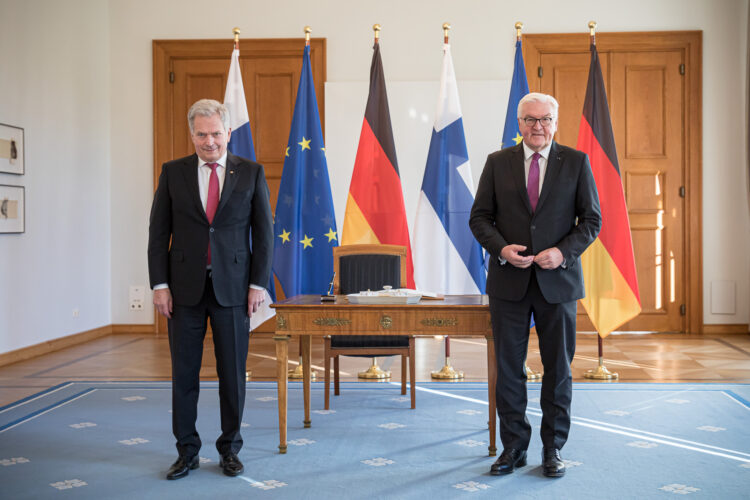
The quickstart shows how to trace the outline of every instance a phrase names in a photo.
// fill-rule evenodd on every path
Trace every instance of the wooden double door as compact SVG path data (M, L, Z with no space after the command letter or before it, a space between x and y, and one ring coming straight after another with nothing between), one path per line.
M701 32L660 32L656 33L601 33L596 36L631 227L642 308L640 315L618 329L627 331L698 332L702 330L701 187ZM556 96L560 104L557 142L576 147L586 90L590 59L590 38L587 34L527 35L523 37L524 57L530 89ZM583 308L579 306L578 331L594 330Z
M157 185L162 163L194 153L187 121L187 112L194 102L203 98L212 98L223 103L233 45L231 39L221 40L154 40L153 45L154 110L154 189ZM275 208L302 65L304 39L253 39L240 41L240 65L257 161L264 165L272 203ZM311 39L311 63L321 121L324 128L324 84L326 77L326 39ZM167 332L166 320L156 313L157 332ZM275 327L270 320L255 331L272 332Z

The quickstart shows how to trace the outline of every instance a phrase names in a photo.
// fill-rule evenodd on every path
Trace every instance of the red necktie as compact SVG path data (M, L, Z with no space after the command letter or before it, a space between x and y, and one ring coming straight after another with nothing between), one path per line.
M208 163L205 165L212 169L209 180L206 208L206 215L210 225L212 223L219 203L219 182L217 172L216 170L219 164L216 163ZM209 242L207 257L207 265L211 265L211 252L210 239Z
M532 160L530 166L527 185L527 190L532 210L532 212L535 211L538 202L539 194L539 164L538 160L540 156L539 152L532 155Z

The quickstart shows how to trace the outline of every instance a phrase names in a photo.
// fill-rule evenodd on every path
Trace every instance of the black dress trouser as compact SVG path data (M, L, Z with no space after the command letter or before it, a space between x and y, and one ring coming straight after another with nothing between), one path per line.
M541 390L540 404L543 414L541 426L542 446L562 449L567 439L570 427L570 412L572 392L572 379L570 366L575 352L576 301L550 305L544 298L537 282L536 273L545 271L533 269L527 292L520 301L508 301L489 296L497 369L496 399L500 425L500 437L504 448L527 449L530 441L531 427L526 417L527 395L524 365L527 356L530 320L533 312L544 371Z
M179 456L191 457L197 455L202 443L196 428L198 398L200 389L200 371L208 318L211 322L219 386L221 422L222 433L215 443L220 456L229 452L238 453L243 443L240 430L244 407L246 387L246 365L249 337L249 319L247 315L247 304L229 307L221 306L216 300L209 271L203 296L197 305L191 307L174 305L172 317L168 322L170 348L172 364L172 424Z

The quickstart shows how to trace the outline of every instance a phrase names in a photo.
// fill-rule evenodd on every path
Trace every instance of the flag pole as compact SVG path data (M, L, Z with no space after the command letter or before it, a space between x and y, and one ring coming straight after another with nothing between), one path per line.
M233 30L234 38L234 47L235 49L239 49L239 38L240 32L241 32L239 27L235 27Z
M302 338L300 335L299 342L299 363L296 368L288 370L288 379L303 379L304 375L303 369L302 348ZM310 46L310 34L312 30L310 26L304 26L305 40L305 46ZM316 372L313 370L311 370L311 379L316 379ZM235 30L239 31L238 29Z
M241 31L239 27L234 27L232 31L233 32L234 40L234 49L239 49L239 36ZM246 382L250 380L252 375L252 371L250 370L246 370L245 378Z
M542 379L542 372L536 372L528 366L527 359L524 362L524 371L527 381L536 381ZM522 39L522 35L523 23L519 21L515 23L514 28L515 26L517 42L520 42Z
M371 366L365 371L358 373L358 378L367 379L378 379L376 380L389 379L391 376L391 372L382 370L377 363L377 356L372 358ZM374 24L372 28L374 32L374 43L376 46L379 42L379 38L381 29L381 24ZM406 376L406 374L402 374L402 378Z
M603 363L603 343L601 335L597 331L598 343L598 365L596 369L590 370L584 372L584 378L598 380L615 380L619 379L619 374L615 372L610 372ZM590 21L588 25L590 32L590 41L592 45L596 45L596 35L595 33L597 25L596 21Z
M450 363L450 337L445 335L445 363L441 370L431 372L431 378L442 380L456 380L464 378L464 372L455 370ZM449 34L451 27L450 23L445 22L442 26L444 38L444 44L449 44Z

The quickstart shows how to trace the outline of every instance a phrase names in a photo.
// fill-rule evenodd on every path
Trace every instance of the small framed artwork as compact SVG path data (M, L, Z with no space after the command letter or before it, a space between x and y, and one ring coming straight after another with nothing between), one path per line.
M25 188L22 186L0 185L0 234L5 233L25 233Z
M6 173L24 175L24 129L17 127L0 123L0 173Z

